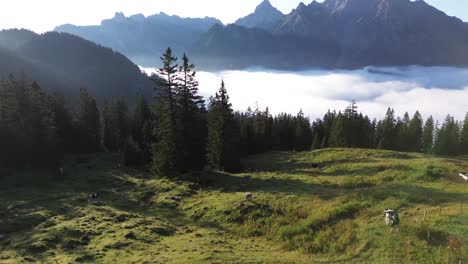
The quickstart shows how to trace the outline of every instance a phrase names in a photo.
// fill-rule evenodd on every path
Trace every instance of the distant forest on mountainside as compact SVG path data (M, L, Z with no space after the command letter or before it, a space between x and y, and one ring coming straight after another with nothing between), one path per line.
M77 98L80 88L85 88L96 97L99 102L110 96L118 96L126 98L134 98L138 92L151 97L151 83L146 75L142 73L138 67L123 55L119 53L76 36L65 33L50 32L40 35L28 30L2 30L0 34L0 76L6 77L10 74L14 74L18 77L25 75L29 78L38 82L49 92L56 90L67 96L67 99Z

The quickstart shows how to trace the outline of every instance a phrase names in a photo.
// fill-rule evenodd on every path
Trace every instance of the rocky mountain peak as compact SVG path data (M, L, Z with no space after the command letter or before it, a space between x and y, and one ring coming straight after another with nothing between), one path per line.
M235 24L246 27L251 28L259 28L267 30L271 30L279 24L284 19L284 14L280 11L271 5L270 0L265 0L256 7L255 12L247 16L236 21Z

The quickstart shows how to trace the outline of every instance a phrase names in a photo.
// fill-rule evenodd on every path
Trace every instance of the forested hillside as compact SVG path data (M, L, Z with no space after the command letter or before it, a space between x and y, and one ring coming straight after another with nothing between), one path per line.
M0 32L0 75L6 77L10 74L20 75L25 74L32 80L38 81L50 93L55 88L68 97L77 97L80 88L87 88L101 103L106 97L119 96L131 99L138 93L142 93L148 96L152 95L151 88L151 83L138 67L124 56L108 48L102 47L73 35L63 33L51 32L39 35L27 30L8 30Z

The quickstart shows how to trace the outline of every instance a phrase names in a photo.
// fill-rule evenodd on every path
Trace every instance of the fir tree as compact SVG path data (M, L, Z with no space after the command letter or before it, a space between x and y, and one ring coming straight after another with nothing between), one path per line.
M239 140L240 142L239 126L234 117L233 112L225 86L224 81L222 81L220 90L210 99L208 117L208 130L207 153L207 161L209 166L214 169L230 171L235 171L239 169L240 163Z
M101 140L100 131L100 116L95 99L89 95L85 88L80 89L80 94L75 112L74 122L75 132L75 148L77 151L92 152L100 150L101 145L100 144Z
M460 129L459 124L452 116L448 115L445 120L441 127L438 131L435 144L435 153L439 155L456 155L460 153Z
M329 146L328 141L330 137L333 127L335 123L335 119L337 118L337 115L335 111L331 112L330 109L325 115L323 119L323 134L324 136L322 137L321 148L326 148Z
M189 59L185 53L182 58L182 64L179 68L178 84L176 87L176 97L177 109L175 118L177 122L177 144L179 152L179 168L184 171L196 168L201 169L204 165L205 161L206 129L206 122L205 113L206 115L205 103L202 96L198 95L198 83L195 79L196 73L194 64L190 63Z
M150 147L152 140L152 127L153 117L149 106L146 99L143 95L139 94L136 98L131 120L131 131L132 139L126 143L132 148L135 143L142 152L143 158L142 164L149 161L151 149Z
M345 134L345 122L346 117L343 114L339 113L338 114L335 120L335 123L331 132L329 140L329 146L332 147L347 147L346 135Z
M111 99L105 102L102 112L102 121L103 141L103 145L108 151L115 152L121 152L129 136L129 125L128 108L125 101L121 98L112 97Z
M423 121L419 111L416 111L413 117L409 123L408 130L408 134L409 138L408 143L409 144L408 151L415 152L421 152L423 147Z
M467 155L468 153L468 113L467 113L464 120L462 129L461 134L460 146L460 150L461 154Z
M155 111L157 123L154 131L154 135L156 142L153 146L152 157L153 155L153 167L156 173L162 176L165 175L174 175L178 173L177 166L178 157L177 154L176 129L175 118L175 103L174 92L177 85L175 77L177 70L177 58L172 54L172 50L168 48L161 58L163 67L158 70L158 76L152 76L155 83L156 96Z
M298 151L302 151L307 150L311 148L312 141L312 139L313 141L311 128L309 119L305 117L303 112L301 108L295 119L295 143L294 150Z
M51 105L53 113L55 117L55 125L56 131L62 146L63 146L63 151L73 151L73 121L72 114L66 103L64 96L57 91L54 91L51 100Z
M422 150L425 153L431 153L433 152L434 138L434 134L435 130L434 121L432 116L430 116L425 123L423 131L422 142L423 145Z
M313 139L312 148L313 150L320 149L322 145L322 141L325 136L324 133L324 127L323 122L321 119L317 119L317 120L313 122L312 127Z
M396 145L394 148L395 150L404 151L409 151L410 149L411 139L409 131L409 125L410 121L409 114L406 112L404 115L403 119L401 119L397 118L397 121L395 126L396 138Z
M378 147L384 149L389 149L391 150L396 148L396 122L394 112L394 110L390 108L387 111L385 119L382 121L380 129L379 142Z

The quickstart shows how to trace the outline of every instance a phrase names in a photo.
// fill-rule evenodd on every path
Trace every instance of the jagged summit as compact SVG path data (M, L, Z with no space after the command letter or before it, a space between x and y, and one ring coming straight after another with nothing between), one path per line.
M124 13L122 12L116 12L114 16L114 19L122 20L127 18L126 17Z
M274 7L272 5L269 0L265 0L256 7L255 12L247 16L236 21L235 24L249 28L259 28L267 30L271 30L278 26L283 20L284 14L280 11Z
M273 6L269 0L265 0L257 6L255 12L258 12L264 10L266 10L277 9L274 7Z

